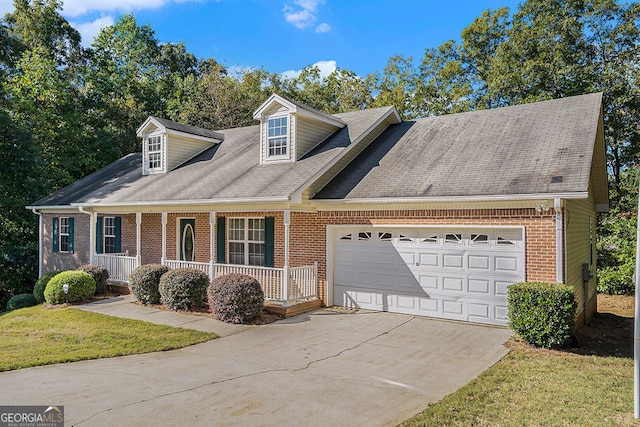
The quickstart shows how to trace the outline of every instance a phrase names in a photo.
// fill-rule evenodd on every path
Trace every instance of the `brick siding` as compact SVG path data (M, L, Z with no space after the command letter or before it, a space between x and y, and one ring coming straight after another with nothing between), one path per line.
M534 209L467 209L463 210L392 210L368 211L292 212L290 228L290 266L305 266L318 262L318 288L320 298L327 303L326 255L327 251L327 225L371 225L394 224L452 226L459 225L497 226L525 226L525 238L526 280L555 282L556 270L555 216L551 213L539 213ZM44 271L74 268L89 261L89 215L75 215L75 254L52 253L52 215L46 213L43 217L44 235ZM196 262L210 262L210 236L209 213L168 213L166 229L167 239L167 259L177 259L176 250L177 219L182 218L194 218L196 233ZM160 263L162 254L162 226L160 213L143 213L141 228L142 264ZM265 212L221 212L216 216L233 217L274 217L274 267L282 267L284 263L284 216L282 211ZM136 233L135 214L122 215L122 251L128 251L131 256L136 255Z

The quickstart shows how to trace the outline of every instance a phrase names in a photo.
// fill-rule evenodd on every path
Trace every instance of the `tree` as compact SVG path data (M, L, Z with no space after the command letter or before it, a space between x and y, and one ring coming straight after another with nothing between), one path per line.
M321 76L321 70L316 66L310 66L304 68L297 77L284 80L280 91L283 95L316 109L329 114L333 114L366 108L372 101L366 81L351 71L338 68L326 76Z
M422 116L423 110L418 98L415 95L417 83L417 74L412 62L412 58L398 55L389 59L382 73L378 73L372 74L367 77L367 83L374 98L371 107L390 106L394 106L404 119L411 119Z
M87 85L86 90L96 105L97 114L95 121L110 137L122 156L139 150L139 144L135 132L138 126L150 115L164 116L168 100L162 96L171 90L158 83L163 65L171 71L171 65L179 66L181 59L179 49L165 51L164 64L160 48L150 25L139 26L134 16L128 13L122 16L112 25L102 29L92 45L91 64L84 72Z

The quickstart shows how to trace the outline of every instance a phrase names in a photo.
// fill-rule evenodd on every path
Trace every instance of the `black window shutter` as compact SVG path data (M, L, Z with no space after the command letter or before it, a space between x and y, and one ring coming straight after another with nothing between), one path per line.
M266 217L265 220L265 267L274 267L274 217Z
M225 254L226 230L226 217L217 217L217 225L216 246L217 258L216 256L217 263L224 264L226 259Z
M103 245L102 247L103 226L103 218L101 217L97 217L96 228L96 253L100 254L102 251Z
M68 248L68 252L73 254L74 250L74 219L73 217L69 217L69 231Z
M58 217L53 217L53 252L58 252Z
M114 219L115 227L115 252L120 254L121 250L121 217L117 215Z

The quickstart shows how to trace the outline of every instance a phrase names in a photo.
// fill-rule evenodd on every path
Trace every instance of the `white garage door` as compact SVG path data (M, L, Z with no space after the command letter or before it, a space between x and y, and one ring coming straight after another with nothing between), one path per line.
M425 228L404 229L389 227L385 228L336 228L334 236L334 249L333 288L335 305L501 325L507 325L507 286L525 279L523 228L494 229L490 228Z

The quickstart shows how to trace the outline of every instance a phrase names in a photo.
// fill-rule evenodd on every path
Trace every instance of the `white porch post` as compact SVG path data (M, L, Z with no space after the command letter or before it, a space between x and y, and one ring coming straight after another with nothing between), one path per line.
M93 211L90 215L90 264L94 264L94 258L96 246L97 213Z
M141 231L142 213L137 211L136 216L136 257L137 266L138 268L141 264Z
M288 211L284 211L284 281L283 285L284 295L284 301L283 305L286 306L288 305L289 297L289 271L290 267L289 262L289 243L290 211L286 210Z
M210 263L209 270L210 268L209 277L212 281L215 277L214 265L215 249L215 237L214 232L215 234L214 228L216 213L215 211L210 211L209 215L210 237Z
M166 234L167 216L167 212L162 212L161 216L162 230L162 249L161 260L161 264L165 264L167 258L166 255Z

